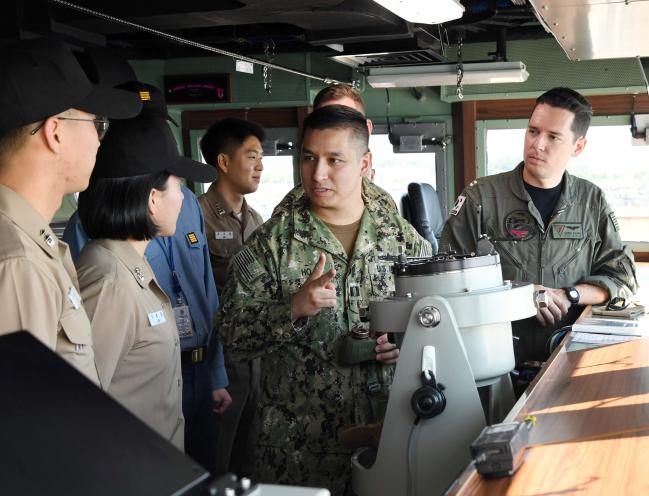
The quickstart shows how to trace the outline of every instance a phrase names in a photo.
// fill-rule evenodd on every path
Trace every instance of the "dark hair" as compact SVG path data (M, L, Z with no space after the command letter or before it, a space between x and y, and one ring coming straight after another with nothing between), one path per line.
M546 92L536 99L536 105L546 104L552 107L564 109L569 111L574 114L574 117L571 129L576 139L585 136L590 124L591 117L593 113L591 104L579 93L569 88L561 87L557 87Z
M245 140L251 136L255 136L262 143L265 138L265 131L260 125L253 122L237 118L226 118L213 124L202 138L200 142L200 148L205 161L209 164L217 168L217 158L220 153L224 153L230 157L241 146Z
M19 150L26 141L29 136L29 132L32 125L28 126L24 126L10 130L2 135L0 135L0 158L3 158Z
M353 138L358 141L363 154L368 151L369 135L366 118L358 111L347 106L335 104L337 105L328 105L315 110L305 118L303 125L301 140L303 143L307 130L344 129L350 129Z
M359 106L363 113L365 112L365 108L363 100L359 92L350 85L342 84L334 84L320 90L316 96L313 103L313 108L318 109L328 102L335 102L343 98L347 97L351 99Z
M169 173L164 171L151 174L118 178L104 178L91 176L89 186L85 191L80 193L78 201L78 212L84 230L91 239L108 239L125 240L130 239L140 241L154 238L158 233L159 229L150 216L148 208L148 203L151 190L156 189L162 191L166 190Z

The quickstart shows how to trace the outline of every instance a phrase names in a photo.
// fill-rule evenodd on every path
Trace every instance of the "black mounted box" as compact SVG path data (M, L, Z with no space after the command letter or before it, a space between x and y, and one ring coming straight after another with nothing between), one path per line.
M133 415L65 361L29 333L23 331L0 336L0 410L2 417L0 424L0 494L5 495L128 496L200 494L202 481L209 476L206 471Z

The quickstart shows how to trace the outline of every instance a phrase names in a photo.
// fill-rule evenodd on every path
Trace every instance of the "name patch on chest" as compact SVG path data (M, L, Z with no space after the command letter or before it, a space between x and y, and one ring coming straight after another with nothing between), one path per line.
M215 232L215 239L220 240L226 240L233 239L233 232L231 231L219 231Z
M72 304L74 308L78 310L81 306L81 297L75 287L70 287L67 295L69 300Z
M581 223L556 223L551 225L551 230L552 238L557 239L583 239L583 229Z
M149 313L148 318L149 322L152 327L166 322L166 318L163 310L159 310L159 311Z

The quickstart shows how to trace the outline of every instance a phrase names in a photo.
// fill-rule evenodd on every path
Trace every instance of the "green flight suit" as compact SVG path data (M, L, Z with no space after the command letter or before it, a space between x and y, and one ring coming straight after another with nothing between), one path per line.
M256 469L255 478L265 483L282 483L326 487L336 496L351 492L350 451L336 443L339 432L354 425L374 422L382 418L384 411L377 411L376 395L387 397L395 366L384 365L374 360L351 366L340 365L336 360L336 350L353 327L368 325L360 322L359 307L367 306L370 300L389 296L394 290L391 262L382 257L398 254L401 246L410 256L431 256L430 244L393 210L384 209L364 196L365 207L353 253L349 259L340 243L322 221L311 212L306 196L302 196L259 228L230 263L230 277L224 294L217 328L233 356L245 361L261 355L262 397L260 403L260 435L255 449ZM337 306L333 309L324 309L315 316L292 323L290 317L291 298L302 286L314 268L322 251L326 254L325 272L333 265L336 269Z
M480 234L487 234L499 254L504 278L510 280L526 281L554 288L560 288L586 283L599 286L608 290L611 296L629 297L637 288L633 255L630 249L622 243L619 233L619 224L601 189L589 181L564 173L563 188L550 221L546 229L539 213L525 188L522 176L524 166L522 162L512 171L480 178L467 187L457 200L444 227L440 244L441 250L452 249L459 253L475 252L477 239ZM554 330L572 323L580 311L578 307L571 310L563 320L551 327L542 327L534 317L513 323L513 331L520 339L515 348L517 364L527 360L545 360L547 356L547 340Z

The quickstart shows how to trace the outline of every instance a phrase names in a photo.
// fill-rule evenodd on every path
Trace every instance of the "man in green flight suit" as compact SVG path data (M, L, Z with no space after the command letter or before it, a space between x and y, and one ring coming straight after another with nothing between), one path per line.
M339 432L353 425L375 422L383 416L384 403L375 400L374 394L386 395L392 380L399 350L382 334L374 337L376 355L369 360L351 365L340 359L340 350L352 330L368 326L361 322L360 311L372 299L386 297L395 289L389 257L403 251L410 256L430 256L432 247L395 211L384 208L363 195L368 183L364 176L369 166L368 133L365 118L358 111L339 105L330 105L314 111L304 121L300 167L305 194L258 229L230 263L231 276L225 290L218 328L231 353L244 361L261 355L262 397L260 403L261 433L255 448L256 478L263 482L327 487L335 495L349 494L351 490L350 450L339 445L336 439Z
M515 346L516 360L519 365L526 361L544 361L548 355L548 339L554 330L572 323L579 314L581 305L604 303L614 297L629 297L637 288L633 254L621 241L618 222L601 189L589 181L570 175L566 170L570 158L579 155L585 146L592 108L582 95L568 88L553 88L539 97L527 127L524 146L524 160L513 171L481 178L469 185L458 198L443 231L440 249L466 253L475 252L480 235L487 235L499 254L505 279L533 282L548 301L541 304L536 317L513 323L513 330L520 340Z

